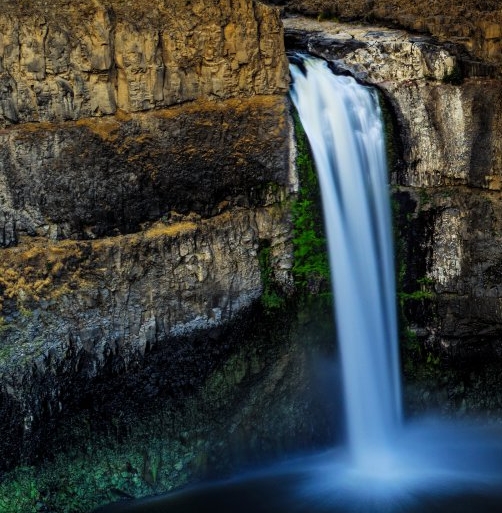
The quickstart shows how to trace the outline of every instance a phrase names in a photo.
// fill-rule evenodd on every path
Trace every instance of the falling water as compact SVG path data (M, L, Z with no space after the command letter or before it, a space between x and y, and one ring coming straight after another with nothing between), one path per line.
M361 86L351 77L333 75L324 61L316 59L304 59L304 68L291 65L293 81L291 95L312 148L320 182L336 309L337 334L341 352L349 445L357 465L364 467L374 466L374 458L378 457L381 464L402 422L395 297L395 287L385 144L378 98L374 90Z

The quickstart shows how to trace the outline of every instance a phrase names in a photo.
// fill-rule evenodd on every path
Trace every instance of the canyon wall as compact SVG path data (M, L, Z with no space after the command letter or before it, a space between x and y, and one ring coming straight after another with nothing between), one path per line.
M179 0L159 1L147 5L140 2L133 3L120 0L85 1L77 8L65 0L57 0L49 4L36 0L28 5L8 0L4 3L0 20L1 37L0 42L0 125L5 126L16 122L73 120L86 117L113 114L120 110L134 112L164 107L202 97L218 99L265 94L285 93L287 86L287 64L284 57L281 25L277 11L257 2L212 0L208 2Z
M306 14L321 19L338 19L344 21L361 21L374 25L379 24L407 29L416 33L424 33L434 36L438 42L452 43L466 51L474 58L492 66L494 70L499 70L502 63L502 13L499 0L447 0L443 1L419 0L412 1L406 0L276 0L270 3L281 5L289 12Z
M47 8L44 2L35 2L27 9L17 2L7 3L0 17L0 124L2 141L0 225L5 233L1 242L4 246L15 240L17 232L32 232L42 225L73 225L60 230L76 236L75 223L94 224L95 218L114 217L105 229L133 230L139 222L160 217L154 206L144 206L151 198L149 188L158 189L151 203L166 211L166 204L188 212L196 202L199 211L208 211L224 199L229 169L237 164L244 151L243 146L235 150L233 163L224 156L222 166L227 174L220 185L210 185L208 175L199 180L192 171L193 183L201 184L200 197L191 202L183 188L179 174L186 160L199 168L213 169L193 150L202 142L208 148L232 146L238 138L238 129L222 128L228 141L210 141L211 135L200 135L205 123L211 127L219 113L212 109L189 107L186 115L181 111L165 115L174 119L160 146L149 140L158 128L144 118L125 124L128 113L158 111L169 106L203 99L214 102L234 98L244 100L238 108L240 119L227 119L220 122L225 127L245 121L244 111L256 109L254 102L246 104L245 100L264 95L284 95L288 86L287 66L280 21L276 10L254 2L197 2L173 1L152 6L131 6L125 2L85 2L76 10L71 3L60 0ZM76 166L83 176L90 172L96 185L84 193L78 185L71 192ZM66 202L66 195L75 197L66 205L55 205L47 184ZM122 183L127 191L96 191L110 188L110 180ZM107 115L108 123L87 124L83 120ZM158 185L167 167L179 169L169 173L171 182ZM116 219L124 209L138 212L130 218ZM196 134L190 141L192 117L198 117ZM96 146L96 138L108 144L106 150ZM259 157L253 156L257 168L266 166ZM255 129L264 131L270 128L257 121ZM118 128L125 125L134 129L126 134ZM166 163L158 156L169 152ZM69 221L69 209L73 210L74 221ZM220 189L216 197L210 197L216 187ZM239 179L249 174L244 169ZM45 185L37 176L41 172ZM174 147L167 151L170 141Z
M280 10L251 0L160 0L147 5L123 0L88 0L76 6L67 0L4 1L0 20L0 411L6 434L0 453L4 466L11 466L43 444L46 420L63 414L82 392L104 377L133 375L147 359L179 362L193 358L185 340L202 336L204 351L217 357L229 349L217 347L220 331L255 303L264 289L264 273L287 292L291 286L292 257L289 200L297 188L293 161L292 128L286 96L289 81ZM494 3L480 1L475 5L373 2L272 2L294 10L350 19L374 19L424 32L415 36L398 29L285 19L288 44L322 56L337 68L381 89L390 121L392 179L396 192L404 309L410 331L428 351L468 358L481 353L498 356L502 349L502 274L501 145L496 136L502 127L500 80L500 11ZM200 382L211 370L213 356L189 370L194 378L173 387L173 395Z
M183 361L189 337L203 338L208 357L185 378L187 383L203 379L227 349L218 348L220 329L240 316L258 300L263 290L262 272L286 290L291 287L291 233L287 200L297 187L292 159L292 128L287 100L288 77L282 27L277 9L249 0L138 2L91 0L77 4L63 0L29 3L5 1L0 14L0 413L5 436L0 448L0 467L7 467L34 454L50 431L51 419L65 414L104 376L132 376L150 359ZM267 261L260 256L267 247Z

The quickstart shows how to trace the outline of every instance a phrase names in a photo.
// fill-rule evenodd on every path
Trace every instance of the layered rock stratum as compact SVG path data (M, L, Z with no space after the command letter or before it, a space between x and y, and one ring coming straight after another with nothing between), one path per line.
M63 0L48 2L36 1L27 3L5 0L0 17L0 124L4 126L17 122L74 120L87 117L113 114L120 110L131 112L150 110L205 97L217 99L264 94L284 93L287 88L287 65L284 57L281 25L277 11L257 2L168 0L149 4L119 0L82 2L77 9L73 3Z
M184 352L180 341L198 332L215 341L220 327L235 319L260 296L263 289L263 247L269 256L267 273L283 288L291 286L291 231L288 201L297 186L293 166L292 129L286 95L289 81L280 10L251 0L162 0L148 4L123 0L46 1L3 1L0 16L0 364L0 410L6 429L0 459L8 467L24 457L42 440L44 420L64 413L83 389L104 377L131 374L156 350L165 359ZM422 298L407 313L412 328L426 346L469 356L485 350L500 354L502 280L501 155L500 39L501 13L497 2L294 1L287 3L287 10L360 21L377 20L395 28L285 19L290 42L328 59L333 66L381 89L395 125L393 181L401 208L399 229L405 242L405 290L412 295L421 286Z
M179 341L199 332L216 341L218 330L256 302L263 289L260 251L266 246L268 275L284 287L290 287L291 237L287 200L296 187L292 158L292 129L286 97L289 77L279 10L251 0L130 2L121 0L73 2L63 0L23 2L3 1L0 19L0 411L6 436L0 452L0 467L9 466L37 451L52 417L63 415L98 378L133 374L151 353L180 355ZM197 370L197 380L208 371Z
M502 28L502 13L499 0L449 0L441 1L419 0L412 1L403 0L277 0L271 3L283 5L287 10L325 19L336 18L343 21L359 21L374 25L379 24L403 28L416 33L426 33L435 37L442 43L453 43L471 53L475 58L494 65L498 71L502 62L501 44Z

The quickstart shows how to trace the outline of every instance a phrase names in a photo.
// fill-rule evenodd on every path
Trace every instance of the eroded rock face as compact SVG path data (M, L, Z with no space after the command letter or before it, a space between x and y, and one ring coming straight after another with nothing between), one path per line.
M37 1L26 11L16 2L7 2L0 15L0 127L19 122L68 120L112 114L119 110L134 112L163 107L202 97L221 99L259 94L286 93L288 81L281 26L277 10L250 0L238 2L213 0L188 3L184 0L159 1L147 6L135 5L119 0L80 3L77 9L74 3L58 0L49 6Z
M464 53L454 47L440 45L428 38L408 35L402 31L373 27L357 27L327 22L316 22L292 18L286 20L287 40L329 60L332 66L375 85L382 91L392 110L400 144L392 148L395 158L392 180L396 186L396 199L403 211L397 228L406 247L400 263L404 289L408 294L417 293L406 309L408 320L423 344L430 349L445 351L450 355L468 359L481 354L489 358L499 357L502 337L502 311L500 305L502 277L500 271L502 263L500 209L502 149L499 136L502 131L502 100L500 79L474 76L452 80L452 70L462 68Z
M123 0L85 1L77 5L66 0L32 1L30 5L6 0L0 14L0 376L0 413L6 441L0 445L0 470L30 456L39 441L33 427L65 414L68 405L110 376L133 381L148 361L185 361L184 345L201 343L208 354L227 354L218 348L221 331L255 303L261 296L263 264L278 287L291 288L291 229L287 204L297 187L292 159L292 126L286 97L288 78L282 28L277 10L251 0L135 2ZM186 383L204 380L213 362L187 370ZM267 262L259 261L262 248L267 247Z
M432 38L425 36L413 35L401 30L375 26L367 26L328 22L320 22L300 17L289 17L284 19L288 48L306 48L313 54L329 60L341 71L347 70L359 80L372 83L391 82L398 82L421 79L442 80L449 76L461 63L463 56L457 48L438 45Z
M51 416L62 414L84 393L84 383L88 394L93 382L104 375L133 377L151 353L157 353L174 365L184 350L179 341L198 333L205 333L202 339L216 350L219 346L218 335L223 326L252 305L262 293L261 272L258 255L265 242L271 249L270 266L276 269L275 280L287 284L291 263L288 211L276 205L253 210L235 209L205 221L195 217L167 224L160 222L141 233L94 241L63 241L49 244L43 239L34 239L17 247L3 250L1 282L5 292L2 313L1 412L6 418L3 426L9 432L17 428L28 445L19 444L16 451L27 456L26 447L36 447L36 442L31 437L33 424L40 426ZM3 454L2 461L8 466L15 458ZM186 382L203 377L197 373L186 376ZM19 412L12 416L13 404ZM1 451L13 449L2 445Z
M16 246L2 249L2 259L0 265L1 315L0 411L7 436L5 445L0 444L2 467L9 466L39 450L33 426L43 430L46 422L61 415L84 393L92 395L93 384L107 376L121 376L125 382L134 378L146 361L160 358L172 364L193 356L183 356L188 341L198 337L203 340L209 369L214 365L218 354L225 355L224 345L220 350L222 329L254 304L261 296L263 266L260 262L260 249L267 247L270 278L287 289L291 284L291 229L285 189L274 188L267 191L265 205L252 208L235 205L221 205L222 212L206 220L193 213L185 217L172 211L156 222L147 224L137 233L82 241L23 236ZM186 383L205 377L203 369L188 366Z
M282 96L261 96L243 100L230 100L226 102L201 102L143 114L82 120L75 122L20 125L0 132L0 247L15 244L20 234L40 235L52 238L93 238L139 230L141 223L156 220L172 211L186 214L193 212L203 216L213 215L230 206L251 207L266 204L269 184L290 189L290 128L287 103Z
M464 55L454 47L441 46L429 38L411 35L399 30L391 30L380 27L362 27L326 22L320 23L300 18L288 18L285 23L290 44L308 47L309 51L328 60L341 71L347 71L360 80L376 85L388 97L397 118L402 137L404 170L396 180L400 185L419 187L463 185L500 190L501 144L496 136L502 125L502 98L499 79L453 77L462 67Z

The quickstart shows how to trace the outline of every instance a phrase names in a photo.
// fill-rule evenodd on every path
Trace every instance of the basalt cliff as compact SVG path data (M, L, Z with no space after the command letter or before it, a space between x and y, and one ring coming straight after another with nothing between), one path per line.
M410 34L402 30L326 21L320 22L293 17L285 20L286 38L290 47L304 49L328 60L335 70L355 76L358 80L375 85L381 92L388 129L389 159L394 190L398 276L403 345L409 345L414 356L420 355L439 367L441 362L449 361L466 372L465 384L479 386L479 376L469 371L499 366L501 346L501 276L499 272L502 255L500 251L501 221L501 175L502 149L499 137L502 127L502 106L500 66L496 59L480 59L465 46L442 42L429 34ZM496 382L491 377L489 391L485 390L474 409L486 407L497 409L502 405ZM468 400L462 384L461 390L453 386L444 393L458 407L466 408Z
M321 19L338 19L342 21L364 22L375 25L379 24L390 27L407 29L412 32L431 35L444 43L452 43L467 50L476 59L499 66L502 60L501 47L502 14L498 0L448 0L442 1L419 0L413 1L401 0L274 0L274 4L283 6L289 13L300 13Z
M276 8L250 1L168 1L149 5L122 1L73 3L61 2L4 2L0 16L0 410L7 435L0 451L3 467L37 451L32 442L51 418L65 412L98 377L124 374L141 367L153 351L181 356L180 340L192 333L205 333L205 340L216 339L221 326L239 317L263 292L259 254L264 247L273 278L286 289L290 286L291 255L289 214L286 199L297 188L292 163L292 130L286 97L288 77L282 25ZM212 361L206 357L206 366L196 371L202 380Z

